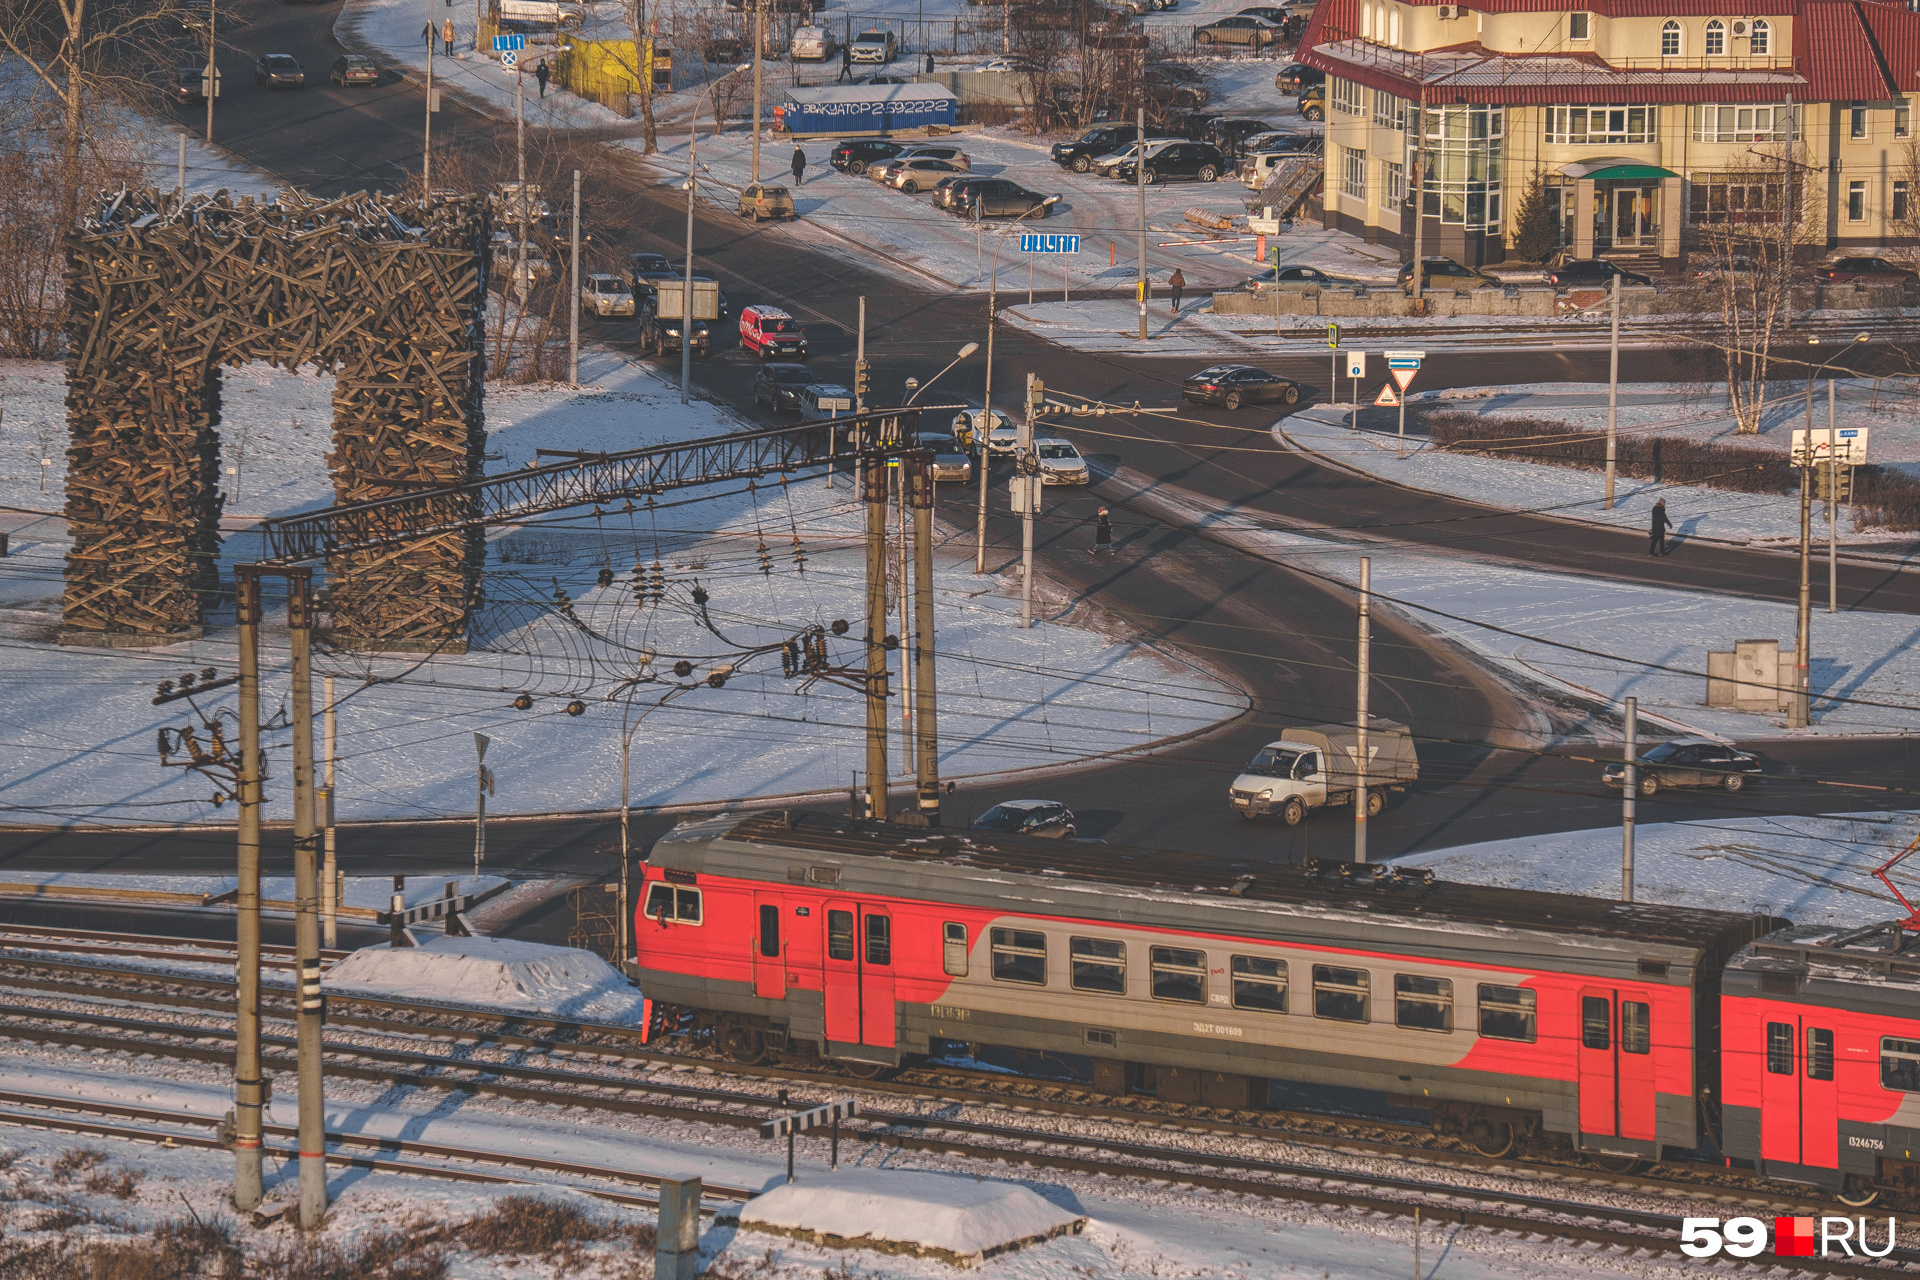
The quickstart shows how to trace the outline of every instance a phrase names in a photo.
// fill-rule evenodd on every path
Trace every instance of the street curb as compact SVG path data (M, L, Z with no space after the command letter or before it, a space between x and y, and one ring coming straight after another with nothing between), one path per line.
M1355 477L1427 496L1441 497L1482 507L1494 511L1503 511L1595 529L1630 534L1644 532L1634 527L1556 513L1549 514L1504 507L1440 490L1430 489L1391 479L1342 461L1304 444L1285 431L1285 423L1312 411L1306 410L1277 421L1271 429L1276 439L1287 447L1322 464ZM1697 534L1685 539L1758 552L1797 556L1797 549ZM1920 560L1886 556L1848 550L1842 547L1839 558L1860 563L1920 568ZM1320 419L1309 419L1321 425L1336 425Z

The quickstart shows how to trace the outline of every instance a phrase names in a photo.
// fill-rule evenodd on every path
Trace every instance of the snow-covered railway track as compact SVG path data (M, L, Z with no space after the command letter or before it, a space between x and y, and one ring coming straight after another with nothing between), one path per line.
M233 963L238 945L224 940L104 932L46 926L0 924L0 953L11 955L44 955L61 954L124 958L132 960L169 960L202 963ZM290 970L294 963L294 948L264 943L261 948L262 967ZM321 950L322 965L329 965L349 953L342 950Z

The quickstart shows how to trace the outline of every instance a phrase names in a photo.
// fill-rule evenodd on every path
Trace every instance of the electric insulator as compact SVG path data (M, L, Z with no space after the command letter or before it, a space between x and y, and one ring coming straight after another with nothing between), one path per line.
M843 636L848 633L850 627L848 622L843 619L837 619L830 624L830 629L835 636Z
M586 705L583 701L576 699L571 701L566 705L565 710L568 715L576 717L583 715L586 709Z
M890 651L899 649L900 644L899 637L888 633L883 640L883 648Z
M684 660L680 660L674 664L673 673L678 677L684 678L691 675L693 668L691 662Z
M598 571L597 582L599 587L603 588L610 587L614 581L614 574L610 567L603 567Z
M512 701L511 706L518 710L530 710L535 702L529 694L521 693Z
M215 679L217 675L216 669L212 667L207 667L202 669L200 675L201 681L210 681Z
M692 589L691 598L696 605L704 605L709 601L710 597L706 590L696 582Z

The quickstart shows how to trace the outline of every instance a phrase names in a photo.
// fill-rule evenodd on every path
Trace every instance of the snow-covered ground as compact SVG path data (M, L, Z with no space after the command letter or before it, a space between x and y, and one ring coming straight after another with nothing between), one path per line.
M783 677L777 651L740 656L815 626L864 617L859 513L844 476L831 490L816 476L672 496L653 507L553 518L495 532L487 557L487 606L476 619L470 653L409 659L323 654L315 668L338 679L341 820L471 814L475 787L474 732L494 740L486 762L499 781L490 811L516 813L606 808L619 803L622 733L630 732L633 803L654 806L842 789L864 764L864 709L859 694L832 682ZM13 530L12 554L0 564L0 641L11 654L0 675L12 698L0 760L0 804L17 820L224 820L206 780L159 765L152 746L158 726L190 723L188 706L149 707L152 684L207 665L230 674L235 662L232 628L217 616L206 640L149 653L62 648L52 642L66 536L56 512L62 500L60 365L0 364L0 503ZM971 573L970 540L936 556L942 775L960 777L1064 763L1200 729L1240 709L1240 697L1197 670L1120 637L1050 621L1023 632L1006 581ZM490 386L487 408L491 470L530 464L538 447L597 451L723 434L741 425L728 409L703 401L683 409L673 388L644 366L596 348L583 352L583 388ZM326 503L331 379L254 367L227 371L222 431L229 502L228 562L249 558L255 538L233 524ZM286 690L283 616L270 607L265 704L275 708ZM638 607L632 569L660 560L666 600ZM831 663L863 662L852 641L827 636ZM286 817L290 790L268 786L268 816ZM738 666L721 689L702 683L717 666ZM199 702L206 714L230 705L230 689ZM530 711L508 706L522 690L536 699ZM670 672L679 659L694 667L686 680ZM40 456L54 460L42 495ZM912 773L896 745L895 775ZM275 756L289 744L270 734Z
M416 946L394 949L385 944L361 948L334 965L324 980L329 987L346 991L364 991L401 999L459 1003L483 1008L632 1025L643 1024L647 1013L640 990L598 955L582 950L502 938L445 936L423 927Z
M1533 463L1511 457L1491 458L1433 448L1423 435L1396 436L1395 410L1361 407L1359 432L1349 430L1346 410L1323 404L1277 423L1273 432L1281 442L1382 479L1498 507L1640 530L1648 528L1654 502L1664 500L1674 527L1675 554L1683 555L1687 539L1701 538L1753 545L1798 546L1799 513L1798 494L1757 494L1700 486L1678 485L1618 474L1613 509L1605 509L1603 472ZM1850 548L1912 543L1914 534L1854 527L1844 506L1837 513L1837 540ZM1824 548L1827 536L1826 505L1815 503L1815 544ZM1642 411L1659 411L1649 403Z

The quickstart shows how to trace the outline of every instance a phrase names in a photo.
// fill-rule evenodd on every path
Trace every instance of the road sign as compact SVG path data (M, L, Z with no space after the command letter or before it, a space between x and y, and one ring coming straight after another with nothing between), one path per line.
M1389 372L1400 391L1404 392L1417 372L1417 368L1409 368L1397 366L1390 366Z
M1384 383L1373 404L1379 407L1396 407L1400 405L1401 401L1393 386Z
M521 34L511 34L507 35L497 35L492 38L492 51L503 53L523 50L525 46L525 36Z
M1074 234L1055 234L1023 233L1020 238L1020 251L1027 253L1055 254L1062 253L1079 253L1081 236Z
M1391 362L1397 360L1410 360L1416 363L1424 359L1426 352L1422 350L1385 350L1382 355Z
M501 58L503 67L510 69L516 68L517 62L517 52L509 50L502 53Z
M1832 432L1833 438L1831 455L1834 461L1842 465L1863 465L1867 462L1869 428L1841 428ZM1811 437L1812 447L1811 465L1824 465L1829 459L1829 432L1821 427L1810 432L1798 429L1791 431L1790 460L1792 466L1810 465L1807 455L1807 439Z
M1335 323L1329 323L1326 330L1327 334L1327 345L1334 350L1338 348L1341 331L1340 326Z
M1366 376L1366 352L1362 350L1347 350L1346 355L1346 375L1350 378L1361 378Z

